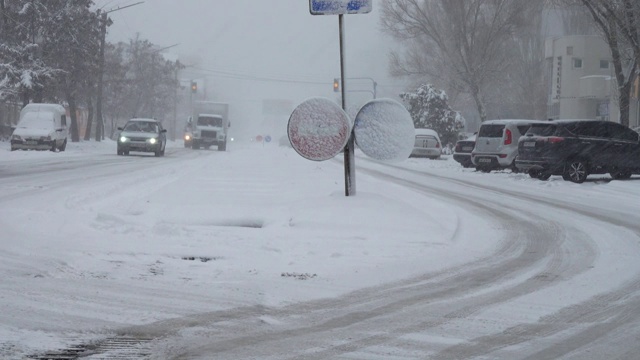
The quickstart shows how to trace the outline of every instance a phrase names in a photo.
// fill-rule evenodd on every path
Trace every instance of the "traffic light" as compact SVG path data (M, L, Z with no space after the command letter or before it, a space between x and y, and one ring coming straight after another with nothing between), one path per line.
M193 93L197 93L198 88L197 83L198 82L192 81L191 84L191 92Z
M334 78L333 87L334 92L339 92L340 88L339 80L341 79L337 78Z

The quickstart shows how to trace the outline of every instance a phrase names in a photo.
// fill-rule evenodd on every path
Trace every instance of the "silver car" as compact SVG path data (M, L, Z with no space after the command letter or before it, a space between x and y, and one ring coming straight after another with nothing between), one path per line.
M532 123L542 123L543 121L536 120L506 119L504 120L490 120L482 123L476 138L475 146L471 154L471 162L475 165L477 170L485 172L508 168L515 172L518 171L515 165L515 160L518 153L518 141L520 137L526 133Z
M442 152L442 147L441 142L439 136L436 131L429 129L425 129L421 128L419 129L415 129L415 139L413 151L411 152L410 157L425 157L433 159L440 159Z
M123 128L118 128L120 132L117 143L117 155L129 155L130 151L139 152L153 152L157 157L164 156L166 145L166 129L163 128L160 122L154 119L135 118L128 121Z

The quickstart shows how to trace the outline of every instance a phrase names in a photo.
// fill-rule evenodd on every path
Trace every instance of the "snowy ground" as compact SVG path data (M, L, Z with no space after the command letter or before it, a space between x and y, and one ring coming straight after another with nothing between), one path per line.
M459 196L474 196L474 184L494 190L483 195L489 203L502 191L588 208L616 217L626 214L637 220L640 208L640 176L627 181L610 181L608 176L593 177L583 184L572 184L556 176L545 182L507 171L486 174L463 168L447 156L441 160L411 159L389 165L371 161L357 154L356 196L344 197L344 175L340 157L323 163L304 160L293 149L272 144L232 144L228 152L194 151L172 143L163 159L147 155L116 157L114 141L70 143L65 153L10 151L7 142L0 143L0 312L0 358L13 359L109 336L119 329L243 306L260 305L278 307L321 298L333 298L352 291L393 282L471 262L493 252L500 242L498 223L457 203L429 196L399 182L390 182L374 174L398 174L408 170L405 181L417 183L427 177L431 183L465 185ZM629 281L640 272L636 259L640 234L624 229L600 228L595 224L585 224L582 230L596 237L617 240L602 246L588 282L578 280L555 297L543 292L536 295L536 301L548 303L521 315L534 320L566 305L580 301ZM575 223L575 217L563 208L546 215L561 223ZM167 331L158 325L158 336ZM545 207L538 214L550 211Z

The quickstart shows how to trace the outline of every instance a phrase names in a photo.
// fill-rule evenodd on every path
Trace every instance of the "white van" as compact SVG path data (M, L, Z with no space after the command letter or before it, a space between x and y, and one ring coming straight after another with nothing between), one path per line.
M63 106L56 104L32 103L24 107L20 113L20 119L13 132L11 138L11 150L39 150L64 151L67 143L68 131L66 117L66 112Z
M509 119L503 120L490 120L482 123L477 135L474 148L471 155L471 161L478 171L488 172L495 170L509 168L516 173L515 159L518 153L518 140L529 128L534 123L542 123L545 121L535 120Z

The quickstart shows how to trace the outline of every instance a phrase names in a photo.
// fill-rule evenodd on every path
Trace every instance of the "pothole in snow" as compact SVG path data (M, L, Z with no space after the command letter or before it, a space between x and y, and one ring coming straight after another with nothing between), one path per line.
M215 257L197 256L185 256L181 257L182 260L195 261L206 262L220 260L224 258L222 257Z
M264 220L258 219L226 219L224 220L219 220L208 222L206 222L200 225L209 226L231 227L250 228L254 228L258 229L264 227Z
M149 344L153 339L124 337L112 337L93 344L84 344L74 345L64 349L52 351L41 354L28 356L29 359L42 360L72 360L86 358L90 358L94 360L121 359L149 359L151 355Z

